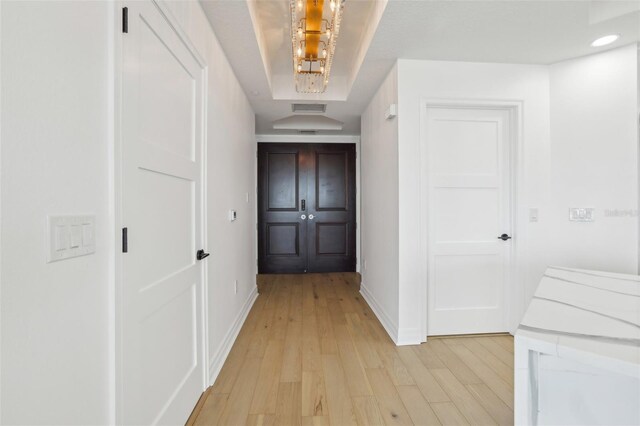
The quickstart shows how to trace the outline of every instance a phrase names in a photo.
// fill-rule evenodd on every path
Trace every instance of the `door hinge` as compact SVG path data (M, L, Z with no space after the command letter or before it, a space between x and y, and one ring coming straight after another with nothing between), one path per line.
M124 33L128 33L128 7L123 7L122 10L122 32Z
M122 228L122 251L123 253L127 253L128 251L128 229L129 228L126 227Z

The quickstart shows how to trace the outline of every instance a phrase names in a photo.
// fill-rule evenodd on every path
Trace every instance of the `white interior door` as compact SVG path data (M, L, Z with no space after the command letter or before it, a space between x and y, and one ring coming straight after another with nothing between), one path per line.
M458 108L430 108L427 112L428 198L428 335L443 335L500 332L507 331L507 298L512 240L504 240L497 238L503 234L511 236L510 163L509 111L500 109Z
M120 419L123 424L184 424L204 389L202 310L202 263L196 259L196 251L201 248L202 165L201 160L203 97L203 69L155 2L145 0L124 3L128 10L128 33L123 34L122 173L122 220L128 231L128 251L122 255L121 383L119 387L121 408Z

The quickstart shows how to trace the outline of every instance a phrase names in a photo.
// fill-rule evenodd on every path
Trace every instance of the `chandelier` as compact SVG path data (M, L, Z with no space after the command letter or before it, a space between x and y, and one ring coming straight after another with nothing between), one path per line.
M291 20L291 33L293 53L294 76L297 92L306 93L320 93L324 92L328 83L345 0L290 0ZM324 8L325 3L329 4L329 8Z

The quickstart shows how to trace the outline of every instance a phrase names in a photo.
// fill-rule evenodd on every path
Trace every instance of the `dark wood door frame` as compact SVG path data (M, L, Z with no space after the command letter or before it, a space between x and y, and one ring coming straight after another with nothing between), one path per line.
M258 201L257 205L258 227L258 267L260 273L292 273L357 271L358 234L357 223L359 205L357 195L357 145L353 143L258 143ZM296 180L296 186L291 183L294 175Z

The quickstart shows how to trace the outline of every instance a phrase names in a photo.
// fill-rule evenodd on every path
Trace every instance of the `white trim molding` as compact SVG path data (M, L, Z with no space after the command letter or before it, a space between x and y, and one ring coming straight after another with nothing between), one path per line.
M209 386L213 385L222 368L241 329L246 319L258 296L258 291L257 286L253 288L233 324L226 334L221 344L214 355L209 361Z
M399 328L397 335L397 339L395 342L397 346L418 345L425 341L424 337L422 333L422 328Z
M391 318L377 301L371 292L367 288L363 282L361 282L360 289L360 293L372 310L389 335L396 345L401 345L398 341L398 328Z
M293 134L282 135L272 134L259 134L255 136L258 143L356 143L356 144L360 142L360 135L315 135Z

